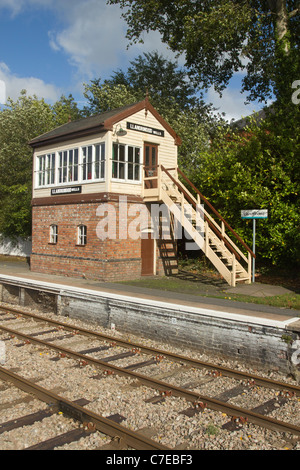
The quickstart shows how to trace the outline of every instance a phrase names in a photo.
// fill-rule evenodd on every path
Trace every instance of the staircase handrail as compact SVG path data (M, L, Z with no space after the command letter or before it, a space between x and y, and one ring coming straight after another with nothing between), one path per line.
M235 245L233 241L224 230L224 234L221 228L218 224L214 218L209 214L203 206L203 208L204 218L208 223L209 226L224 243L231 252L235 254L237 260L240 260L241 256L245 262L248 262L247 258L237 245ZM192 193L178 180L183 187L185 196L196 208L198 203L196 199ZM169 168L167 171L171 171ZM171 169L174 170L176 169ZM180 190L179 186L178 187ZM198 209L193 209L196 210Z
M211 210L224 224L228 229L234 236L250 254L252 257L256 258L256 256L253 252L248 246L241 238L232 228L228 223L217 211L212 205L201 193L195 186L179 168L177 168L177 171L194 190ZM161 168L176 185L194 205L195 202L191 199L189 194L186 192L184 187L179 180L176 180L162 164ZM220 238L225 242L228 247L232 251L236 254L236 252L232 246L230 246L226 239L223 236L219 230L218 230ZM209 224L212 225L210 220L206 217ZM213 227L214 231L216 230L216 227Z
M225 238L222 234L220 229L216 223L204 209L204 219L208 224L209 226L217 235L224 243L231 253L235 255L236 259L240 260L240 253L245 260L247 259L240 250L235 245L235 249L232 245L233 243L229 237ZM181 182L177 180L170 174L168 170L163 167L162 164L162 169L167 175L177 186L184 195L187 200L193 205L195 206L195 210L197 210L197 202L192 194L188 190L188 189L183 186Z

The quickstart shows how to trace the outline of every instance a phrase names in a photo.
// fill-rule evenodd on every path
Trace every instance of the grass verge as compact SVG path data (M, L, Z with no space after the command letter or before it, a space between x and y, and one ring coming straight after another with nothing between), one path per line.
M230 294L224 289L202 284L195 281L189 281L176 278L161 277L159 278L148 278L137 280L120 282L124 284L143 288L156 289L166 291L194 295L192 296L210 297L242 302L250 303L273 306L279 308L295 309L300 311L300 294L292 293L281 295L262 297L257 297L241 294Z

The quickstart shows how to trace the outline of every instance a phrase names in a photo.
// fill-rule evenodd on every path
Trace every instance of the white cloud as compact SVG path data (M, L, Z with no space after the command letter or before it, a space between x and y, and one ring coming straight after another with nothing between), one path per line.
M107 0L0 0L0 10L5 7L11 11L12 15L22 14L27 7L49 9L57 15L57 24L48 32L49 44L52 50L58 53L63 53L75 71L72 81L73 90L82 93L82 82L88 81L96 77L106 78L119 68L126 70L130 61L145 52L156 50L169 59L174 61L175 55L161 41L159 33L151 32L143 35L144 44L136 44L127 48L128 42L125 37L127 25L121 15L121 10L118 5L107 5ZM19 77L11 72L5 64L0 64L0 79L5 82L7 95L16 98L23 87L30 93L42 96L47 100L54 101L62 94L55 85L49 84L38 78L32 77ZM222 98L211 88L206 95L207 101L212 103L220 112L224 112L228 120L241 118L261 108L259 104L253 103L245 106L246 97L239 92L239 86L233 87L232 85L223 92ZM239 81L245 73L245 70L240 70L234 75ZM178 61L179 65L184 66L184 58L182 55ZM247 65L247 58L242 58L243 65Z
M0 0L0 9L7 9L11 12L12 16L14 16L18 14L21 10L22 9L24 4L24 0Z
M73 0L72 4L69 0L65 0L57 7L60 17L68 5L67 25L62 31L49 31L50 45L54 51L63 51L69 58L69 62L78 69L78 77L93 78L98 75L102 77L109 75L116 69L127 67L129 62L144 52L156 50L170 59L174 59L175 55L161 41L159 33L153 32L144 35L144 44L131 45L128 49L128 41L125 37L127 25L121 15L121 11L118 5L107 5L106 0Z
M119 9L106 5L106 0L85 0L85 1L75 2L77 8L71 7L68 13L68 24L66 28L60 31L50 31L50 45L56 51L61 50L68 56L71 64L77 67L79 75L91 77L96 74L107 73L119 66L126 53L126 45L124 23L120 16Z
M127 26L125 21L121 16L122 11L118 5L107 5L107 0L0 0L0 9L8 8L13 16L25 14L25 8L48 9L56 14L58 20L55 26L48 31L49 47L57 53L62 53L73 67L73 78L75 82L85 82L97 77L107 78L114 71L120 68L124 70L129 66L129 62L144 52L156 50L169 59L174 59L175 55L161 41L159 33L153 32L144 35L144 44L138 44L128 47L128 41L125 37ZM183 66L183 60L179 58L179 64Z
M6 94L6 86L5 81L1 80L0 81L0 104L5 104L6 102L7 97Z
M185 63L185 55L183 54L176 58L177 54L172 51L167 45L162 42L160 33L156 31L151 31L148 33L143 33L143 44L135 44L130 47L129 51L134 58L138 55L142 54L144 52L148 52L157 51L169 60L177 61L179 67L183 67Z
M54 0L0 0L0 9L6 9L10 11L12 16L13 17L19 14L24 8L28 8L30 6L47 7L52 5Z
M60 97L62 93L55 85L46 83L42 80L38 78L34 77L19 77L13 74L9 68L4 62L0 62L0 79L4 84L6 99L9 97L15 100L19 97L21 90L23 89L27 90L27 94L31 96L35 95L39 98L43 98L48 101L53 102L57 101Z
M212 86L208 91L207 96L207 101L213 104L219 113L225 113L225 119L230 122L232 119L236 120L249 115L256 111L260 110L263 105L258 103L245 104L246 100L246 95L240 92L240 90L235 88L228 88L223 91L221 98Z

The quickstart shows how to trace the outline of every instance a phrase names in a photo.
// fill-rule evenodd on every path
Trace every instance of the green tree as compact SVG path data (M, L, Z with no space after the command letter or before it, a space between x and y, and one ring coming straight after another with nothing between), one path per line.
M192 1L174 0L108 0L108 4L119 4L124 11L123 15L128 25L127 36L130 42L142 42L142 33L155 30L160 32L163 41L174 51L185 55L186 65L197 84L207 87L213 85L220 92L225 88L236 71L242 70L246 72L243 82L243 90L249 92L249 99L258 99L265 101L275 93L276 98L287 97L292 83L299 76L299 19L300 9L298 0L198 0Z
M64 96L52 106L46 103L43 99L39 99L35 96L27 96L26 90L22 90L19 98L15 101L8 99L7 104L0 114L0 198L1 202L0 211L0 234L11 237L28 237L31 233L31 209L32 187L32 150L28 143L31 139L67 122L70 115L73 120L81 116L76 103L70 94L68 98Z
M52 108L54 116L54 125L59 126L64 124L70 121L74 121L79 119L83 117L82 111L78 107L78 106L73 97L70 93L69 96L62 95L59 101L55 102Z
M217 124L221 118L214 117L212 107L204 103L201 96L201 91L191 85L185 70L179 67L176 61L167 60L156 52L151 52L139 57L132 61L127 71L119 70L113 73L110 79L106 79L103 83L98 79L92 80L90 84L85 84L85 90L84 95L89 103L85 110L86 114L99 113L145 99L145 92L148 90L151 103L182 139L182 145L179 149L179 163L183 170L193 166L198 156L207 146Z
M86 116L96 114L100 114L107 111L131 104L135 102L143 99L140 93L129 89L125 84L112 84L105 81L101 84L101 78L91 80L91 84L84 84L84 96L89 104L85 107L83 111Z
M265 221L260 221L258 225L257 236L258 263L280 266L300 266L300 163L299 158L300 152L299 127L295 124L300 117L299 108L290 106L284 110L275 108L274 112L269 114L265 120L258 125L255 121L249 123L248 127L241 134L230 128L220 130L208 151L203 155L198 167L190 173L190 177L221 214L251 247L252 240L252 223L241 219L241 209L268 209L269 218Z
M201 89L193 87L184 68L179 67L177 62L166 59L156 51L138 56L135 60L131 61L127 71L119 69L113 72L111 77L101 82L100 78L92 80L90 85L85 84L85 90L84 95L89 103L85 110L86 114L96 113L100 113L110 109L118 107L124 104L130 103L144 99L147 92L148 93L154 106L162 111L162 107L167 108L168 104L175 104L183 111L197 108L202 114L208 110L209 106L204 104L204 102L201 98ZM116 85L116 95L111 95L111 89ZM109 94L105 100L105 93Z
M179 105L182 110L186 110L199 105L200 101L197 95L200 90L194 87L188 78L186 70L178 66L177 62L166 59L156 51L138 56L134 61L130 62L130 66L126 72L119 70L113 73L112 78L105 83L118 84L123 84L128 88L134 90L140 94L148 92L154 102L158 104L161 101L168 102L171 98Z
M24 89L16 101L9 99L5 108L0 112L0 198L1 202L0 215L0 233L11 237L18 236L26 237L30 235L31 231L31 218L32 160L32 151L28 144L30 139L49 130L53 125L53 113L50 106L42 99L40 100L36 97L28 97Z

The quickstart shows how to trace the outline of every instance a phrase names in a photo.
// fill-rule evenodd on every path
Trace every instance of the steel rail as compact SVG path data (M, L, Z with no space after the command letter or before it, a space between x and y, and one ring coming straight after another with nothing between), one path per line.
M83 335L96 338L102 341L107 341L123 347L131 349L134 348L143 353L150 355L155 355L164 357L176 362L185 363L191 367L203 369L210 369L218 372L225 376L241 380L251 380L257 385L283 391L289 391L298 396L300 396L300 386L294 385L258 376L249 372L245 372L232 369L222 366L196 359L189 358L185 356L160 349L146 346L139 343L119 339L113 336L107 335L64 323L59 321L54 320L38 315L22 311L8 307L0 307L0 310L6 310L17 315L33 318L37 321L41 321L58 327L61 327L68 331L77 332Z
M132 378L153 389L158 390L163 394L177 396L185 399L191 402L196 406L203 405L213 410L222 412L234 417L240 417L252 423L263 427L282 432L288 432L300 436L300 427L265 416L247 409L225 403L220 400L187 390L157 379L148 377L142 374L119 367L89 356L84 355L63 347L46 342L29 336L14 330L1 326L0 328L9 334L44 347L50 348L63 354L67 357L81 361L85 365L89 364L114 373L118 375Z
M114 422L75 403L22 377L0 366L0 378L6 381L12 382L16 386L26 392L33 394L43 401L54 406L57 410L62 412L83 423L92 423L97 430L114 438L117 437L123 439L127 446L131 447L137 450L170 450L170 448L164 445L154 441L134 431L130 430L119 424Z

